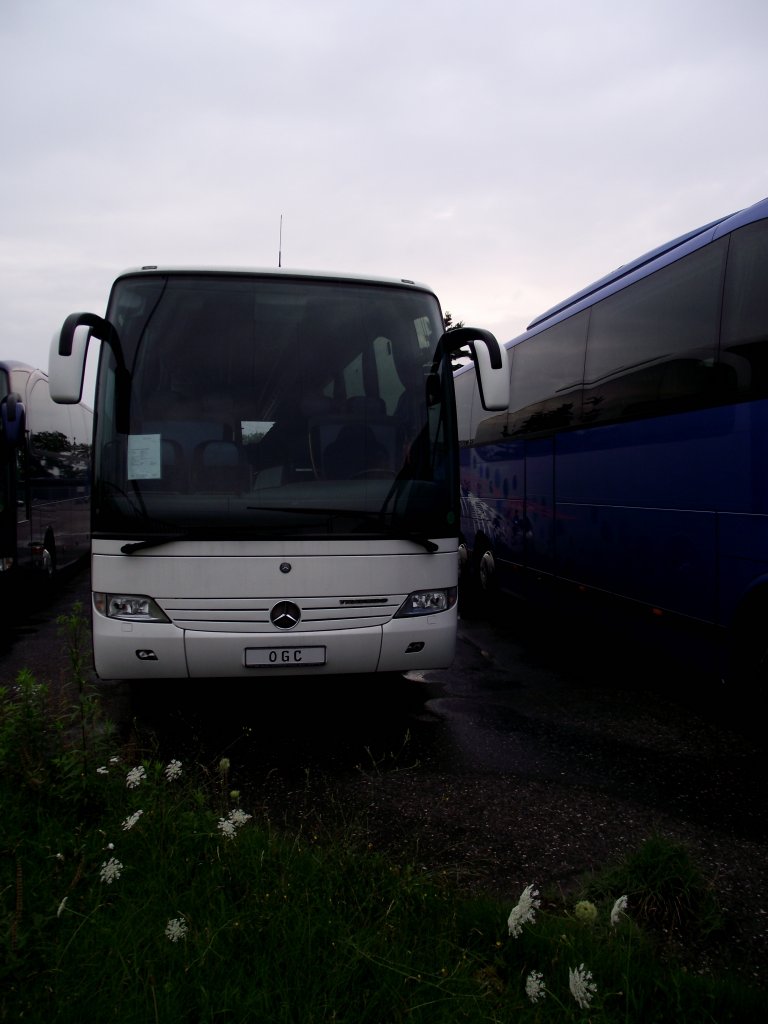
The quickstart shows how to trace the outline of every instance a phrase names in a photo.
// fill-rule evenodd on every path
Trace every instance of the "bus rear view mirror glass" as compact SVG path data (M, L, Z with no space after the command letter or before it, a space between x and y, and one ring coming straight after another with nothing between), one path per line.
M49 379L51 395L53 401L62 404L75 404L81 401L86 358L90 329L88 325L78 325L71 333L71 342L65 347L70 348L69 353L62 354L60 341L62 336L57 332L52 339L49 354Z
M497 346L495 350L486 345L482 339L474 344L475 367L478 379L480 397L484 409L488 411L499 411L508 409L510 395L510 378L507 349L503 346Z

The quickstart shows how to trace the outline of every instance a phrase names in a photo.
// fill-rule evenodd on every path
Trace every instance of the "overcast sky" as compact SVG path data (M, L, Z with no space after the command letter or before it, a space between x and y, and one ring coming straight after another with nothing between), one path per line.
M517 335L536 314L603 274L671 237L768 196L768 4L763 0L525 0L0 0L0 355L46 366L50 338L68 312L86 310L103 313L111 281L123 268L150 263L276 266L282 214L282 266L410 277L430 284L457 319L493 330L502 341Z

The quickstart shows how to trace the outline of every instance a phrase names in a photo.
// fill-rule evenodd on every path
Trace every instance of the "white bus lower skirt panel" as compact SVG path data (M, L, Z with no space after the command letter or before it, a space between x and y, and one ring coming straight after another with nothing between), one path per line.
M96 672L101 679L222 678L248 678L285 675L330 675L350 673L398 672L418 669L447 667L453 659L455 646L456 611L413 619L393 619L383 627L291 633L238 633L183 630L171 624L136 625L95 615L93 632L98 633L98 642L94 643Z
M388 672L398 672L421 669L435 669L448 667L454 658L457 623L457 612L455 608L433 615L392 620L384 627L381 654L377 671Z
M188 674L184 645L184 632L171 624L134 625L125 621L110 619L96 613L93 618L94 642L94 662L97 675L103 679L187 678Z

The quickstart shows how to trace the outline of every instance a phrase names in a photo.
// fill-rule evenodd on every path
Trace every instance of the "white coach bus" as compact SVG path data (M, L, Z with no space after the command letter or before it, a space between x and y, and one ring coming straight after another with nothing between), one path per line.
M79 401L89 338L102 340L96 392L92 529L93 642L96 672L104 678L256 677L283 674L374 673L447 666L455 648L459 518L458 456L451 356L467 343L473 353L486 409L506 407L508 390L506 352L487 331L465 327L444 334L439 301L429 289L413 282L287 271L182 269L150 267L125 272L113 284L105 318L88 313L71 314L51 345L50 372L53 399L64 404Z

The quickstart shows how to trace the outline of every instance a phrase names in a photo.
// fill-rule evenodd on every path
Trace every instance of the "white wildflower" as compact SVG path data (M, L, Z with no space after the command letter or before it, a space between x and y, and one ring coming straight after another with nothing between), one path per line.
M101 867L100 876L101 880L110 886L113 881L119 879L124 865L116 858L112 857L107 861L102 863Z
M231 839L235 837L236 831L251 819L252 815L248 814L238 807L230 811L226 818L220 818L217 826L224 836Z
M165 774L168 781L172 781L178 778L182 773L182 764L179 760L173 759L168 764L165 769Z
M231 839L235 836L238 827L228 818L223 818L218 821L217 826L224 836Z
M118 756L114 756L109 759L109 763L115 765L119 764L120 763L120 759Z
M181 940L185 939L188 931L188 926L183 918L174 918L168 920L165 930L165 934L169 941L176 943Z
M611 925L615 927L618 923L622 914L626 913L628 902L628 897L625 895L618 898L615 903L611 912L610 919Z
M104 775L108 774L109 773L109 769L105 766L100 766L97 770L97 774Z
M540 907L540 900L536 898L539 893L532 885L528 885L522 893L518 903L512 910L508 919L509 934L517 938L522 932L522 925L534 921L536 908Z
M143 810L139 809L124 820L121 827L125 831L129 831L138 821L143 814Z
M546 996L546 988L541 972L531 971L527 978L525 987L526 993L531 1003L535 1003Z
M241 809L238 808L231 811L228 816L230 821L237 826L241 826L251 819L252 815L246 813Z
M592 972L585 969L583 962L577 969L569 969L569 987L572 995L581 1009L588 1009L597 990L597 986L592 980Z
M132 789L137 788L146 777L146 769L142 766L138 766L129 771L126 777L126 784L127 788Z
M63 912L65 908L68 901L68 897L66 895L61 901L58 907L57 914L57 918L59 918Z

